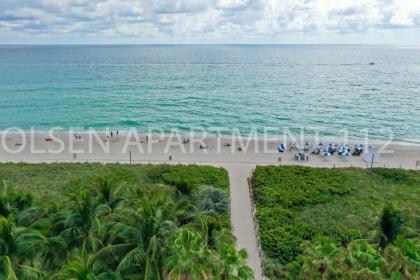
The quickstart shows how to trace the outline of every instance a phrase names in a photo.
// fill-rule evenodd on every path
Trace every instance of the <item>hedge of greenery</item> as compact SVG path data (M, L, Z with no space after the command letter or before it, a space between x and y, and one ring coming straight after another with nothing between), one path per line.
M66 279L88 280L141 279L252 279L252 271L246 265L246 252L236 250L230 226L229 213L228 180L227 172L223 169L206 166L132 165L72 164L0 164L0 279Z
M322 169L297 166L261 166L256 168L251 181L253 186L262 246L266 256L266 272L271 279L387 279L419 279L420 274L420 172L392 169L376 169L370 170L350 168L344 169ZM401 216L402 226L397 237L383 246L383 232L381 228L381 219L386 205L392 205Z

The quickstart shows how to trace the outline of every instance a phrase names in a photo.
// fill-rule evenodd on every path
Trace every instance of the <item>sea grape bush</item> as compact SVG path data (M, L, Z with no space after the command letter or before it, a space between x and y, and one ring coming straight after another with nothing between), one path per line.
M420 254L420 233L418 229L418 218L420 211L420 174L413 171L380 169L367 170L351 168L341 169L329 169L298 166L257 166L251 179L260 230L261 243L265 254L265 272L270 279L416 279L420 276L420 266L418 261ZM381 248L381 231L389 242ZM391 203L400 207L401 211L385 206Z

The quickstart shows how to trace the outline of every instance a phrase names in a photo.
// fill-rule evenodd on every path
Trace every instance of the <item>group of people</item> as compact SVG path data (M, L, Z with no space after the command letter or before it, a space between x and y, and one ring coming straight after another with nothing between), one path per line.
M298 161L309 161L309 155L303 152L298 152L300 153L296 153L295 156L295 160Z
M108 133L106 137L108 141L110 138L111 140L114 136L114 135L118 136L119 135L119 131L117 129L115 134L114 131L111 130L109 135Z
M110 136L113 137L114 136L114 133L111 129ZM116 134L115 135L119 136L117 135L119 135L119 131L117 130L116 129Z
M332 156L335 152L341 156L347 157L352 156L358 156L363 152L364 148L363 144L358 144L354 145L353 149L351 150L349 145L345 144L340 146L334 143L330 143L326 146L321 142L317 145L311 146L309 142L305 142L303 147L296 142L289 141L289 148L288 150L285 144L279 144L278 149L279 153L283 153L289 150L298 150L294 157L296 161L308 161L309 159L308 153L311 153L315 155L321 155L325 157ZM281 161L279 157L279 162Z
M354 145L353 150L354 151L351 151L350 146L346 144L339 146L337 144L333 143L328 144L328 146L324 147L323 143L319 143L317 146L314 146L312 153L317 155L321 154L324 156L328 156L333 155L336 153L342 156L358 156L362 153L363 153L364 148L363 144L358 144Z

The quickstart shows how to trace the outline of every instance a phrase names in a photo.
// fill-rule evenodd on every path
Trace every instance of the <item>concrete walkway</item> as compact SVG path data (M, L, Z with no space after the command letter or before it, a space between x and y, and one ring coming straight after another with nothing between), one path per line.
M253 269L255 278L256 280L265 279L262 277L261 260L258 253L258 250L255 229L254 229L251 205L250 195L247 180L252 170L256 166L250 165L222 165L229 172L230 186L231 210L231 221L233 229L233 232L237 240L237 249L245 249L248 253L248 265Z

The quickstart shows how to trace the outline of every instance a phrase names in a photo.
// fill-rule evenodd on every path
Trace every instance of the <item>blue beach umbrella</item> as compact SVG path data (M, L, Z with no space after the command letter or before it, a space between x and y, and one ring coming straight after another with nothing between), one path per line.
M346 148L341 154L342 156L346 157L350 157L351 155Z
M348 153L348 145L341 145L337 150L340 155L347 153Z
M278 149L279 152L282 153L286 151L286 148L284 144L279 144Z

